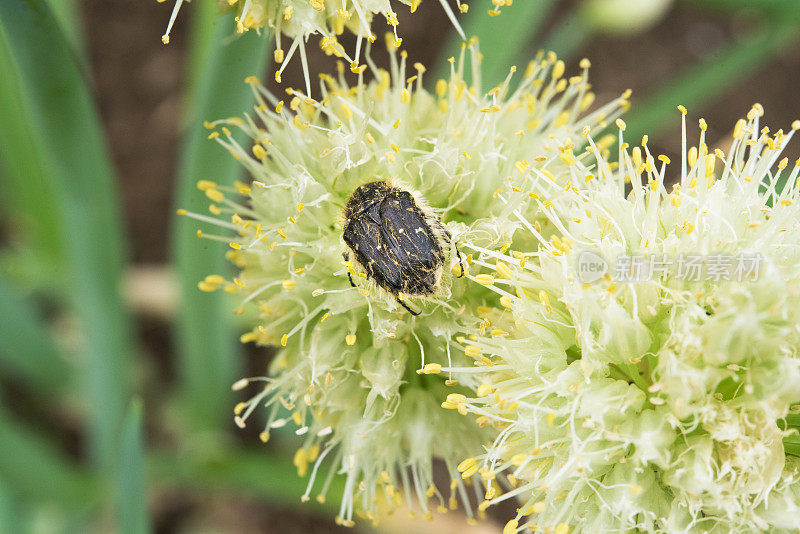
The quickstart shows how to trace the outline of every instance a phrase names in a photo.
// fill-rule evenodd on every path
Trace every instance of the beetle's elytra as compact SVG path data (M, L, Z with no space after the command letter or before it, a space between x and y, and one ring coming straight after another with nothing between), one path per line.
M392 185L386 180L363 183L351 195L345 207L343 239L356 261L376 284L394 295L402 306L415 315L419 313L408 307L402 300L403 295L414 297L428 297L436 293L439 289L446 261L450 258L451 236L438 217L427 207L417 202L410 192ZM345 253L345 259L350 261L350 254Z

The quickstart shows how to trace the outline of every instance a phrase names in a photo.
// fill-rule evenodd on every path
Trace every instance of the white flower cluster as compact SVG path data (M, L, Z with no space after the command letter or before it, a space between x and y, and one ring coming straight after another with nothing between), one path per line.
M252 114L208 124L214 137L248 170L254 182L229 189L204 180L198 185L212 201L212 216L187 214L202 221L214 221L237 236L203 236L231 243L228 255L240 271L232 282L212 274L199 284L203 291L221 289L242 295L240 313L257 309L257 324L242 340L281 347L267 377L240 380L237 390L261 380L264 390L236 407L236 422L241 425L258 408L268 405L264 441L271 429L293 421L306 442L294 459L301 473L310 472L309 489L323 498L333 472L344 472L347 481L338 521L351 525L356 513L373 519L385 498L393 507L403 503L425 515L463 503L471 518L470 497L480 487L476 480L466 484L457 471L458 462L478 450L491 435L455 413L439 409L440 400L452 391L468 392L469 372L458 384L449 369L466 367L465 344L453 336L478 321L488 290L449 274L438 297L413 303L423 313L414 318L352 263L342 260L342 210L352 192L363 183L384 179L423 196L458 242L468 234L471 249L463 251L466 266L476 250L507 249L518 225L500 195L522 171L552 177L566 173L574 162L573 150L586 146L582 131L598 132L627 105L627 94L586 114L595 99L587 84L588 61L581 62L583 73L564 79L565 66L553 55L539 55L516 83L513 69L504 83L483 94L480 85L480 56L474 43L453 62L449 80L439 80L433 93L423 89L424 66L416 63L410 76L405 53L393 54L390 73L369 64L374 81L348 86L342 65L338 77L322 76L320 102L291 89L286 104L249 78L259 104ZM444 459L453 482L441 490L433 484L432 458ZM243 130L251 143L243 147L234 140L231 129ZM446 269L465 275L455 254ZM330 472L319 481L318 472L327 458ZM464 81L465 62L471 65L471 86Z
M400 48L402 41L397 32L398 20L397 13L392 9L392 4L402 4L408 7L413 14L423 0L217 0L221 12L233 14L237 33L243 33L252 29L258 30L267 29L273 30L276 41L274 59L279 66L275 74L276 80L281 82L281 74L296 51L299 51L306 80L306 92L310 95L310 79L306 56L305 44L311 35L321 35L320 46L327 54L346 59L352 72L363 72L367 65L360 65L362 46L367 42L373 43L377 37L371 29L372 20L375 15L382 15L393 31L393 47ZM449 0L438 0L461 38L466 38ZM162 40L165 44L169 43L169 35L185 0L175 0L173 10ZM357 37L356 49L348 53L337 39L347 29ZM513 0L492 0L488 14L492 16L499 15L503 6L512 4ZM462 0L453 0L457 11L465 14L469 5ZM282 39L285 35L290 41L287 53L284 49Z
M473 338L465 350L478 358L476 364L463 368L481 381L473 396L450 395L443 407L478 415L478 425L495 428L495 440L485 453L467 459L458 467L466 480L479 473L486 485L496 489L479 510L513 496L524 504L504 532L532 529L558 532L686 531L721 532L794 531L800 528L800 227L800 160L791 168L781 152L800 124L774 134L759 124L764 109L757 105L735 127L729 152L708 149L702 118L698 145L687 149L684 108L682 161L674 163L649 151L646 138L632 149L623 140L624 121L619 120L619 163L609 163L587 133L590 147L554 179L536 168L518 176L518 187L499 196L535 242L531 247L514 243L515 254L486 250L472 262L485 264L484 283L498 294L498 306L485 308L481 328L464 331ZM763 259L758 272L744 280L728 277L681 278L670 274L620 283L602 271L587 282L580 271L588 250L601 267L617 256L755 254ZM512 484L502 491L495 481L502 473Z

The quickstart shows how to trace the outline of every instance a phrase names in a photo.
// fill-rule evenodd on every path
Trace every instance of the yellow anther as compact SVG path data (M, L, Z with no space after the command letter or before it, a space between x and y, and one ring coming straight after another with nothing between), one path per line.
M695 164L698 158L698 152L697 147L691 146L693 147L690 147L687 153L687 160L689 165L693 167Z
M476 458L472 457L464 460L457 465L457 471L462 472L472 467L477 465ZM455 489L457 486L457 480L455 484L451 483L451 489Z
M249 385L249 379L245 378L242 378L234 383L231 387L233 391L239 391L243 389Z
M456 405L465 403L467 399L465 395L456 393L448 394L446 400L451 403Z
M283 334L280 340L280 342L281 346L285 347L287 344L288 340L288 336L287 334Z
M255 144L252 148L252 151L255 157L260 160L266 159L267 156L266 151L263 146L259 144Z
M583 97L578 108L582 111L584 111L590 107L594 102L596 97L595 93L591 92L587 92Z
M490 275L486 274L480 274L476 276L475 277L475 281L480 284L483 285L492 285L494 282L494 277Z
M215 182L208 180L201 180L197 182L197 188L202 191L206 191L210 189L213 189L217 187L217 185Z
M295 288L297 284L296 280L290 279L286 279L282 281L282 288L286 290L291 290Z
M356 334L350 334L346 335L345 340L347 345L350 346L354 346L356 342Z
M554 65L552 73L552 78L557 79L562 77L565 71L565 64L563 60L558 60Z
M207 282L211 284L214 284L221 285L225 283L225 278L220 275L213 274L205 277L205 282Z
M442 365L438 363L427 363L422 369L417 372L420 374L437 374L441 373L442 369Z
M222 202L224 199L224 194L216 189L207 189L205 192L206 196L211 200L215 202Z
M249 332L244 334L239 338L241 343L247 343L255 341L258 339L258 334L255 332Z
M465 354L473 358L477 358L481 356L483 350L479 346L470 344L465 347Z
M715 167L716 157L713 155L708 155L705 160L705 177L708 178L713 176Z
M734 128L733 136L736 140L737 139L741 138L742 136L743 131L746 125L746 121L743 119L739 119L736 124Z
M462 276L463 274L467 274L468 271L462 273L462 267L460 262L455 264L451 267L451 270L452 274L458 277Z
M513 273L507 264L501 261L497 261L495 267L498 274L503 278L509 279L513 277Z
M477 391L477 395L480 397L484 397L490 395L493 391L493 387L492 385L487 383L483 383L478 387Z
M216 284L211 283L204 281L202 281L198 283L198 287L201 291L208 292L212 292L216 290L219 286Z
M302 424L302 414L296 411L292 413L292 418L296 425L298 425L298 426ZM306 451L306 456L311 456L307 453L311 451Z

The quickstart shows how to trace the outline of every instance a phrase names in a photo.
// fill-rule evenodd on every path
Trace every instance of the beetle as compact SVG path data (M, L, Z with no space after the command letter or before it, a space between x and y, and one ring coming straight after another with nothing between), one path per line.
M365 183L356 188L347 201L344 211L343 240L349 250L343 254L345 261L350 261L351 254L370 279L394 296L399 304L415 316L421 313L411 309L404 301L404 297L424 298L434 296L440 289L445 264L451 256L452 237L439 218L422 199L418 199L408 191L392 184L385 179ZM461 269L458 277L462 277L465 271L460 252L456 249ZM349 270L348 275L351 286L356 287Z

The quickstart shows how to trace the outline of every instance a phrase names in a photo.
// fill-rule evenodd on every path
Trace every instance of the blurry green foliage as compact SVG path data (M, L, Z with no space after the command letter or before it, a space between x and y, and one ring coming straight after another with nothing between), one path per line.
M205 231L214 228L186 218L175 220L173 240L174 260L179 280L181 299L177 322L178 352L182 382L181 402L188 424L195 430L218 431L230 423L231 383L236 380L240 359L238 337L233 328L232 304L225 292L201 293L196 284L210 273L226 275L231 269L224 257L225 244L208 241L198 242L196 234L198 227ZM271 41L251 32L238 39L230 40L230 26L221 19L215 23L213 16L214 5L207 3L201 9L213 11L200 13L201 23L193 25L188 94L187 126L179 168L176 199L177 207L200 213L207 211L208 201L195 187L199 179L211 180L222 185L231 185L244 174L240 164L207 138L208 132L203 126L204 121L236 115L252 107L254 100L250 87L243 82L247 76L264 72Z

